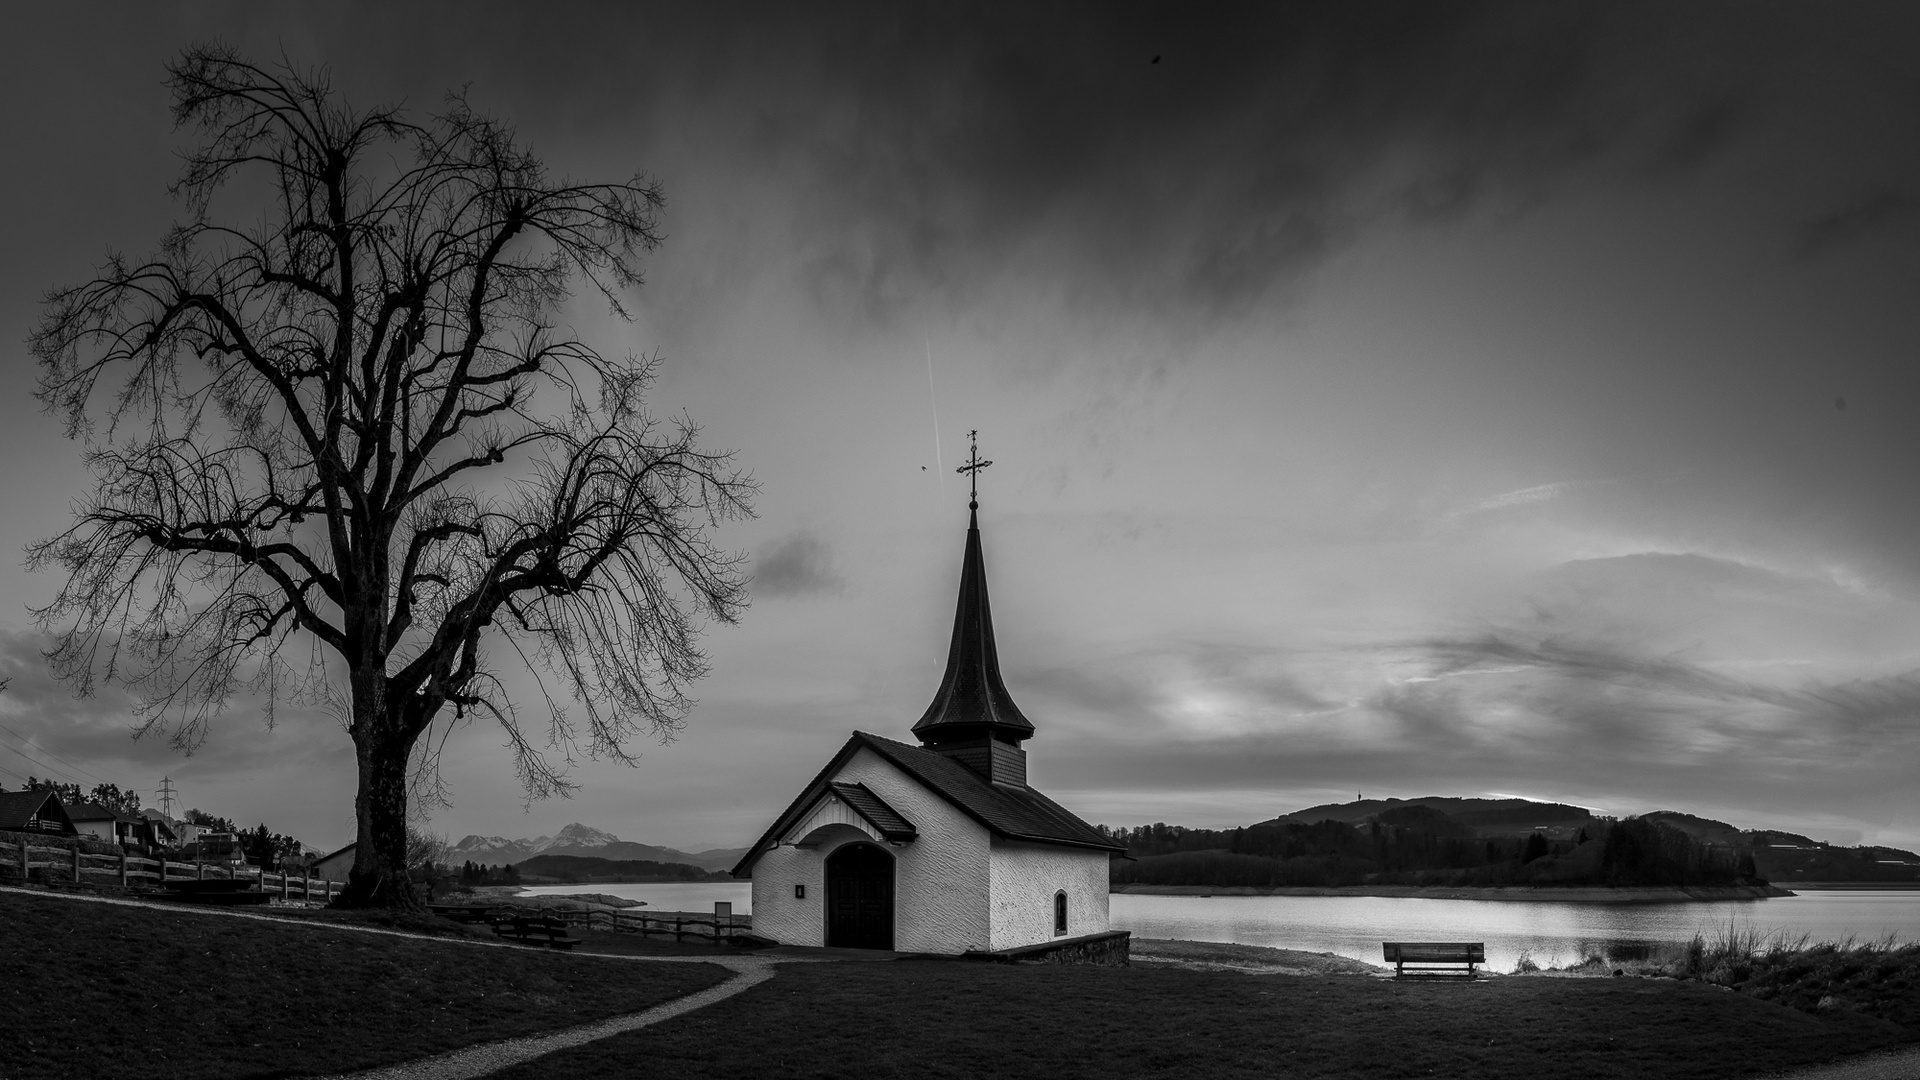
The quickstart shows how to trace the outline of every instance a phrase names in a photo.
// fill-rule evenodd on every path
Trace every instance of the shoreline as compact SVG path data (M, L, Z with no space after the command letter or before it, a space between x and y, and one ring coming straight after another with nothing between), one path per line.
M1174 886L1127 884L1109 888L1110 894L1216 897L1239 896L1375 897L1609 904L1697 902L1764 899L1795 896L1794 892L1777 886L1659 887L1526 887L1351 886L1327 887Z

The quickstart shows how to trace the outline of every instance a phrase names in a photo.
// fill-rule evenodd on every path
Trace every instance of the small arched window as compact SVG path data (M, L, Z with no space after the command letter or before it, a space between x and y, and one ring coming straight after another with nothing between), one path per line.
M1057 891L1054 898L1054 933L1057 935L1066 933L1068 928L1067 911L1067 894L1063 891Z

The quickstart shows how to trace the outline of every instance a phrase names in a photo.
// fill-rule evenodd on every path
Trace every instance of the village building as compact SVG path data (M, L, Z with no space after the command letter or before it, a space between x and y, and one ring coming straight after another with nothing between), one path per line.
M1098 962L1125 962L1127 935L1108 932L1108 866L1125 848L1027 784L1027 742L1036 732L1002 682L991 620L975 498L970 506L957 609L946 671L930 706L911 730L919 745L856 731L735 866L734 877L751 877L754 934L786 944L869 948L944 954L1052 951Z
M319 857L314 861L310 871L313 877L330 881L347 881L356 858L357 842L350 842L341 848Z
M96 802L86 801L67 807L68 816L80 835L106 842L135 847L142 846L147 836L144 820Z
M0 792L0 830L30 832L64 836L76 836L77 831L65 808L53 792L41 789L13 792Z

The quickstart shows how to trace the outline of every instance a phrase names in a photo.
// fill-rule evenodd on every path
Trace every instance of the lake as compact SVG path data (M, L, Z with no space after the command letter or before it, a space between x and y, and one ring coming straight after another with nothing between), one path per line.
M1524 950L1543 966L1575 962L1590 952L1618 954L1649 943L1685 941L1697 932L1712 936L1731 927L1816 940L1876 940L1892 935L1904 942L1920 941L1920 890L1806 890L1793 897L1762 900L1649 904L1599 904L1344 896L1200 897L1121 894L1111 896L1111 925L1143 937L1225 942L1333 953L1376 964L1381 963L1381 942L1388 940L1483 940L1490 968L1510 971ZM711 911L714 901L731 901L735 913L751 913L750 881L533 887L523 891L537 895L599 892L643 901L657 911Z

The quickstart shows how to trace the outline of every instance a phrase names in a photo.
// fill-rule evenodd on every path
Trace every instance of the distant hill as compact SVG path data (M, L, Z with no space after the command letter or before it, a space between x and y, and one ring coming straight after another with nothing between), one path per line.
M696 853L623 840L613 834L573 822L552 837L544 836L528 839L511 839L495 836L468 835L451 847L446 858L455 865L468 861L483 865L519 865L540 855L569 856L624 861L689 865L704 870L727 870L736 864L746 849L711 849Z
M1237 830L1197 830L1161 825L1114 833L1143 864L1117 868L1115 874L1146 881L1150 875L1179 876L1210 884L1252 883L1254 877L1268 884L1360 880L1369 874L1426 873L1442 869L1494 873L1475 865L1472 850L1456 846L1468 839L1486 842L1488 855L1539 834L1547 853L1537 865L1518 847L1525 871L1509 876L1534 880L1596 878L1603 874L1599 847L1589 843L1611 833L1616 823L1577 806L1524 800L1427 796L1360 800L1307 807ZM1630 819L1672 830L1700 849L1670 866L1671 873L1692 873L1680 865L1690 859L1703 865L1724 861L1744 875L1788 885L1798 882L1920 882L1920 855L1897 848L1835 846L1784 830L1752 829L1675 810L1659 810ZM1391 837L1420 836L1429 849L1398 852L1369 849L1343 834L1325 830L1338 826ZM1248 855L1288 861L1286 868L1244 861ZM1288 829L1286 839L1256 833ZM1159 858L1169 860L1162 869L1146 865Z
M729 875L720 871L709 871L690 864L644 860L615 860L603 858L550 854L541 854L517 864L516 869L524 882L546 879L571 883L614 882L658 882L731 880Z
M1735 826L1718 820L1707 819L1676 811L1661 810L1640 815L1643 819L1660 822L1680 830L1697 839L1711 844L1742 845L1744 833Z
M1327 820L1353 824L1386 817L1389 821L1419 807L1434 811L1471 830L1474 835L1524 835L1534 831L1576 828L1595 820L1593 814L1583 807L1515 798L1497 799L1427 796L1408 799L1369 799L1340 804L1323 804L1255 823L1259 825L1312 824Z

